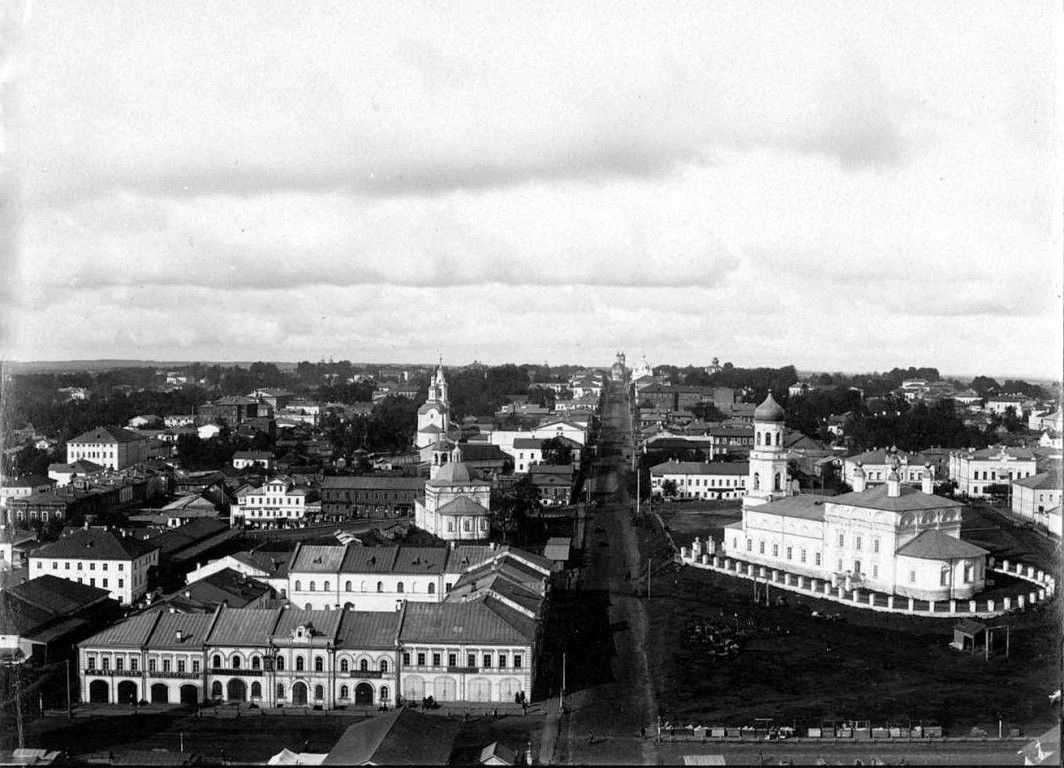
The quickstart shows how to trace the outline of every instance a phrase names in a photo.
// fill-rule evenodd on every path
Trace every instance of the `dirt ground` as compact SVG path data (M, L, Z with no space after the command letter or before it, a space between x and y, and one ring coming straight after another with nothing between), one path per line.
M134 715L119 713L82 717L69 721L64 716L39 718L27 726L27 746L67 751L73 757L83 760L95 752L110 751L116 754L137 750L165 749L178 750L183 743L185 751L197 753L211 761L229 759L247 763L262 763L285 748L295 751L328 753L349 726L364 720L364 716L333 713L293 714L283 717L244 713L240 718L206 716L202 718L179 711ZM472 717L462 725L455 743L456 748L485 745L496 740L515 749L523 749L530 739L537 739L543 722L543 715L509 715L496 720L489 717Z
M779 724L815 725L828 720L871 720L875 725L941 724L949 735L966 735L974 726L996 734L999 716L1007 727L1019 727L1031 734L1051 725L1057 713L1049 707L1048 693L1056 689L1060 600L1046 609L1002 618L1013 627L1009 657L961 654L948 647L954 621L874 613L786 592L784 606L755 605L752 582L672 564L654 578L648 645L656 657L656 687L663 715L676 723L743 725L757 718L772 718ZM1004 526L985 511L965 518L965 534L998 556L1018 557L1032 563L1049 562L1054 544L1035 532ZM739 518L738 510L700 509L694 503L656 506L680 547L699 536L721 535L720 526ZM730 658L713 657L705 650L686 642L696 621L738 635L739 651ZM836 623L813 619L812 610L840 615Z

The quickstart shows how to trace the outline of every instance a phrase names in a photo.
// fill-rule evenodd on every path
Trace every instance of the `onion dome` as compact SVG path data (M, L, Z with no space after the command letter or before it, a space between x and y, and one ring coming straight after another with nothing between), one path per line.
M754 416L754 421L759 422L783 422L785 417L785 413L783 409L774 399L770 391L765 400L755 409Z

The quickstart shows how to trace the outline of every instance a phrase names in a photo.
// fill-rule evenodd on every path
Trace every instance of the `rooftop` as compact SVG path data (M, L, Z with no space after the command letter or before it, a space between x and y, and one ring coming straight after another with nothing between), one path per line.
M118 427L101 426L70 439L67 444L93 443L98 444L112 444L136 442L146 439L141 435L135 432Z
M40 547L31 554L31 558L42 558L67 559L72 558L98 560L133 560L158 547L156 545L130 538L120 537L111 531L92 528L81 528L64 535L58 540Z
M948 535L936 529L930 529L922 532L913 539L897 549L896 554L920 559L943 560L979 557L989 554L987 550L965 541Z

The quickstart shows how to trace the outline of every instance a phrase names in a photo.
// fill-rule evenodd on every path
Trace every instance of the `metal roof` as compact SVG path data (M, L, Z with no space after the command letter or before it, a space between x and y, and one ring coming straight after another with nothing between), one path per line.
M400 643L470 643L482 645L516 644L525 645L532 643L535 638L535 624L533 620L506 606L495 598L485 597L466 602L420 603L407 603L400 634Z
M897 555L921 559L940 560L946 560L978 557L988 554L987 550L965 541L948 535L937 529L930 529L922 532L913 539L896 550Z
M222 608L209 636L210 645L229 646L251 646L266 645L278 622L282 609L246 608L227 608Z
M342 563L341 572L346 573L390 573L398 552L398 548L392 547L349 547Z
M961 502L932 494L926 494L921 490L902 485L898 496L889 496L889 484L880 484L859 492L854 491L829 498L826 503L896 512L932 510L951 508L962 508L966 506Z
M147 641L159 619L164 613L160 610L154 610L127 618L80 643L80 647L96 647L100 646L138 648L143 646Z
M161 613L161 615L145 645L150 648L161 649L190 650L203 645L215 617L215 613ZM177 632L181 632L181 640L177 638Z
M800 495L788 497L750 508L750 512L760 512L787 517L793 517L816 521L824 521L824 505L826 497L810 495Z
M49 544L44 545L31 554L31 558L41 558L99 560L122 560L131 561L158 547L156 545L130 538L122 538L107 530L82 528L74 531Z
M312 625L316 634L330 640L335 639L343 612L327 610L305 610L292 607L284 608L271 637L286 640L297 627Z
M399 627L400 613L396 611L343 611L336 640L339 647L351 649L394 648L396 636Z
M345 558L346 545L308 545L304 544L299 547L289 569L291 573L334 573L340 570L341 565Z

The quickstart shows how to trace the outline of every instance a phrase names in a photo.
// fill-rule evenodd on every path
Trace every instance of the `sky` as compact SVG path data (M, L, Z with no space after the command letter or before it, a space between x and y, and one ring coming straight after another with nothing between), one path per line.
M1044 2L492 2L64 2L7 2L0 11L0 163L0 354L8 359L309 360L581 363L608 366L617 349L655 364L797 365L800 369L864 371L933 364L945 373L1060 378L1062 354L1061 22L1059 4Z

